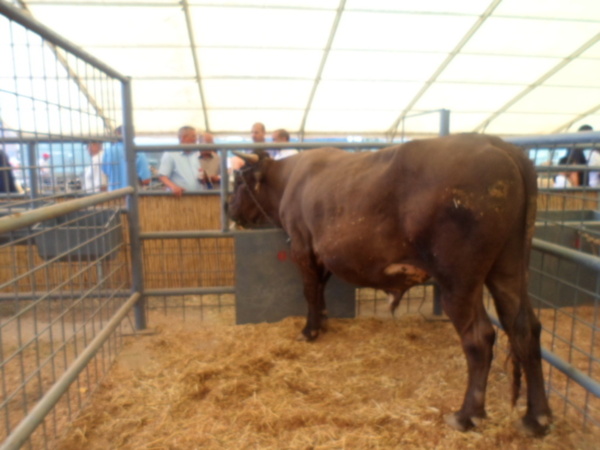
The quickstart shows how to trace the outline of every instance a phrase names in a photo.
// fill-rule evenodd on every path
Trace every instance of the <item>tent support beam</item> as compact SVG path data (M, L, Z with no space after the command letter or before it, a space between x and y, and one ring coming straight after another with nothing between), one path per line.
M387 133L391 142L395 136L399 125L420 99L429 89L441 74L469 41L490 16L502 0L493 0L486 10L478 19L452 51L435 71L430 78L426 81L424 85L414 98L409 102L400 115L392 125Z
M309 113L319 84L321 80L322 74L330 52L334 38L336 34L340 19L345 8L346 0L340 0L337 10L336 15L331 28L327 44L324 50L323 54L317 74L314 80L313 86L304 112L298 135L299 135L301 142L304 138L304 134L306 122Z
M582 119L590 115L597 113L600 109L600 104L578 115L567 123L559 127L552 131L552 134L562 133L566 133L573 124Z
M195 73L195 80L197 84L204 117L204 123L205 131L210 132L210 128L209 123L202 81L199 62L196 50L195 36L194 36L190 12L189 8L189 4L187 0L182 0L181 4L184 12L186 24L192 55Z
M523 90L504 105L492 114L483 122L476 127L473 131L480 132L484 132L489 123L505 112L528 94L540 86L551 77L557 73L587 50L600 41L600 33L598 33L570 55L565 58L559 63ZM599 106L596 110L600 108Z

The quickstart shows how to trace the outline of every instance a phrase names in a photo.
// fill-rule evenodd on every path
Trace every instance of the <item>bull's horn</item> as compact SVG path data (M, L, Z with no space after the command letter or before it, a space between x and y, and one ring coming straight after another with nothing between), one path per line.
M241 152L237 151L233 151L233 154L239 157L245 161L246 162L252 164L256 163L260 160L258 155L253 153L251 154Z

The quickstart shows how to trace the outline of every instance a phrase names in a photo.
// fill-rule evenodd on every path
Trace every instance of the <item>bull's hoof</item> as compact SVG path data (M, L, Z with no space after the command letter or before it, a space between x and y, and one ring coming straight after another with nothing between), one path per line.
M550 417L546 415L542 415L535 418L524 416L517 424L518 428L525 434L530 437L542 437L548 433L549 429L550 421Z
M299 333L297 337L296 336L296 341L301 342L308 342L308 338L302 333Z
M302 341L307 342L313 341L317 338L319 334L319 330L310 330L304 329L297 338L298 341Z
M459 431L464 432L468 431L480 425L482 421L485 417L463 417L457 412L455 413L448 414L444 416L445 422L451 427Z

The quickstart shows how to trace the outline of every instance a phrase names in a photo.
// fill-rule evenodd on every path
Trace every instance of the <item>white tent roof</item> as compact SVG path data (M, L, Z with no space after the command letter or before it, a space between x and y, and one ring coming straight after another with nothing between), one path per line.
M340 134L388 134L403 127L410 133L437 133L439 117L435 114L418 115L426 111L444 109L451 110L451 132L482 131L504 135L548 133L574 130L583 122L600 129L600 2L596 0L238 0L199 1L157 0L24 0L24 4L39 21L133 80L134 120L137 133L172 132L187 123L218 133L248 135L252 122L263 121L269 130L280 128L307 135Z

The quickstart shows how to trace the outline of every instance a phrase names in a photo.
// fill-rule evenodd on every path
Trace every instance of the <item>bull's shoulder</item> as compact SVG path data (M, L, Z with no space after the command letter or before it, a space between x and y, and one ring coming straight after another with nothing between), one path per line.
M301 153L301 159L309 161L315 161L336 159L345 156L349 153L337 147L321 147L317 148L308 150Z
M299 155L294 163L294 173L298 176L303 177L309 173L313 176L323 171L335 170L346 165L352 161L354 155L339 148L329 147L323 147L305 151Z

